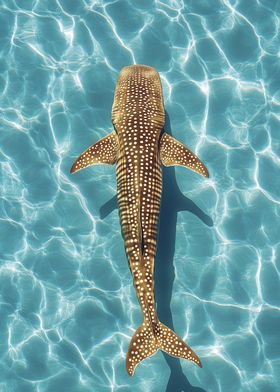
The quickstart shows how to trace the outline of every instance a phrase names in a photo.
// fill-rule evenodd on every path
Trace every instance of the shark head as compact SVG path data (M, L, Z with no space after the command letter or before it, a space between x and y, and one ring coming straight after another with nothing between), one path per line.
M164 124L164 107L161 82L158 72L152 67L144 65L133 65L122 68L120 73L115 91L114 101L112 109L112 119L115 129L118 134L122 132L122 127L133 127L131 123L137 119L139 124L140 119L150 124L154 123L161 129ZM141 133L141 128L137 130Z

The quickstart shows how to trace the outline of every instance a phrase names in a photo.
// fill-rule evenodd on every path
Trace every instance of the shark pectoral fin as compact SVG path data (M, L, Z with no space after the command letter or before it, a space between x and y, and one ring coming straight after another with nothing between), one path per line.
M206 177L209 177L209 173L206 167L199 159L196 155L183 144L172 137L166 133L164 133L160 141L160 157L161 161L164 166L173 166L177 165L186 167Z
M77 171L87 167L94 164L115 164L116 160L118 148L118 139L117 135L114 130L112 133L101 139L90 147L79 156L74 163L69 173L74 173Z
M144 322L138 329L133 336L130 343L126 359L126 368L129 375L132 376L137 365L143 360L151 356L156 353L158 349L156 344L156 340L151 327L149 324Z

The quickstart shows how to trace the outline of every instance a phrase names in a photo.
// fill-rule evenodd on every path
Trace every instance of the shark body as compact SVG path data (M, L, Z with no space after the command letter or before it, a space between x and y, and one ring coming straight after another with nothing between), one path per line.
M184 166L206 177L209 176L206 167L188 148L174 138L163 132L164 120L164 106L161 83L158 72L154 68L143 65L134 65L123 68L120 73L116 87L112 111L113 132L90 147L78 157L71 169L71 174L92 164L116 164L117 186L117 192L121 226L124 239L126 252L138 299L144 318L142 325L138 328L131 340L128 350L126 361L126 367L129 375L133 375L135 368L141 361L155 353L160 349L175 357L184 358L192 361L201 367L201 363L198 357L190 347L171 330L159 321L156 310L154 295L154 262L156 250L158 220L162 188L162 165L169 166L177 165Z

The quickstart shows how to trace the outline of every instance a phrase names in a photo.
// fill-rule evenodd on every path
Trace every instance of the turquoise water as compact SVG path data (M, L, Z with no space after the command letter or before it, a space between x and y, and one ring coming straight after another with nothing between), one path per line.
M0 128L1 194L0 217L0 391L81 392L97 391L210 392L279 392L280 372L280 234L280 178L279 173L280 129L280 68L279 1L268 0L250 1L175 1L2 0L0 16ZM162 78L167 116L166 130L190 147L208 167L211 178L205 179L183 168L164 168L164 184L156 265L156 296L160 320L176 331L200 356L204 368L159 353L139 365L133 378L126 374L125 357L131 336L142 320L124 250L115 202L116 182L113 166L94 166L71 176L69 170L74 160L84 149L111 131L111 108L117 75L122 67L135 62L156 67Z

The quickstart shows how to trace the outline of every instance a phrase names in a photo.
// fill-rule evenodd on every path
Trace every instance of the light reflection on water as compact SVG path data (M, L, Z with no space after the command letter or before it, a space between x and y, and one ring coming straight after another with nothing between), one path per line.
M280 285L279 280L279 124L280 112L279 89L279 3L273 0L250 3L239 1L142 2L136 1L4 1L0 16L0 51L1 130L0 281L0 346L1 364L0 387L7 391L119 391L254 391L277 392L279 380ZM70 177L69 170L74 159L87 147L111 130L111 108L117 75L123 65L138 63L154 66L161 74L168 117L166 129L196 152L209 169L210 179L206 180L182 168L164 168L164 185L156 266L156 288L158 312L162 321L173 328L202 358L203 369L196 368L193 364L157 354L139 366L133 378L129 378L125 369L125 356L131 336L142 320L125 255L117 211L109 200L115 196L116 181L113 167L95 166Z

